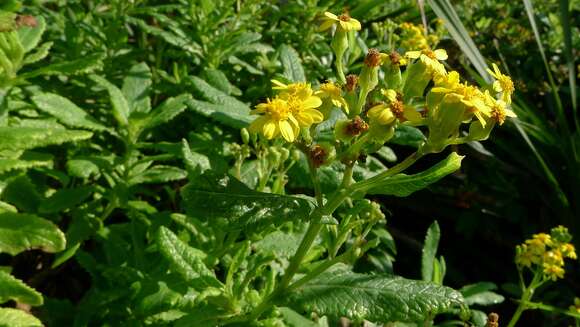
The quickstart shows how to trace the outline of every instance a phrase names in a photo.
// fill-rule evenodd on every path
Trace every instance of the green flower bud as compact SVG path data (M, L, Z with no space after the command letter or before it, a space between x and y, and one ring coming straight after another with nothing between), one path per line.
M294 149L291 154L293 162L294 161L299 161L301 157L301 152L299 150L295 149Z
M419 61L416 62L408 65L405 75L403 88L404 100L403 102L407 103L411 98L416 97L422 97L425 90L431 79L431 76L427 70L426 65Z
M288 149L284 148L280 148L279 150L281 155L281 163L285 162L289 157L290 155L290 151Z
M429 130L429 134L424 151L433 152L440 152L459 135L459 128L462 122L466 108L462 102L460 96L455 94L446 94L440 104L434 108L430 108L428 114L427 125Z
M342 29L338 28L340 29L337 29L331 42L331 46L337 58L342 58L349 45L347 32Z
M567 243L571 241L573 236L569 233L568 228L565 227L560 225L560 226L551 229L551 231L550 235L553 240L560 243Z
M240 132L241 133L241 137L244 144L248 144L250 139L250 136L248 130L246 128L242 128Z

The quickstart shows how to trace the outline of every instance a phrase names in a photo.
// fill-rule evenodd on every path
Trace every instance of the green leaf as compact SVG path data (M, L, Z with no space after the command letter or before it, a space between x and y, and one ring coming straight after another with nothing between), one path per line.
M23 65L25 65L35 63L43 59L47 56L48 56L50 50L53 44L53 42L47 42L38 47L35 52L28 55L27 55L23 61Z
M6 159L0 159L0 174L15 170L27 170L31 168L41 167L45 167L49 168L53 166L52 160L36 160Z
M41 327L44 325L37 318L30 314L18 309L8 308L0 308L0 327Z
M225 94L238 96L243 93L237 87L230 83L226 75L221 71L217 69L210 68L206 68L202 74L203 78L212 86L225 93Z
M27 79L42 75L72 75L91 72L102 67L102 61L104 58L104 54L96 53L98 54L89 55L80 59L46 65L39 69L24 73L19 74L19 79Z
M434 183L446 176L454 172L460 168L461 161L463 157L453 152L448 157L432 167L422 172L413 175L399 174L389 178L387 178L375 184L370 189L366 190L368 194L375 194L392 195L401 197L405 197Z
M3 200L13 205L22 211L35 212L43 198L39 193L36 185L33 184L31 179L26 175L23 174L19 176L9 180L8 185L5 186L2 192L2 200Z
M170 230L162 226L159 230L157 241L160 251L164 258L170 263L172 268L183 277L186 281L191 282L194 286L203 288L212 287L221 288L222 284L215 278L215 275L205 264L203 260L208 256L202 251L191 247L182 241Z
M92 194L94 190L92 186L84 186L84 187L61 189L56 192L50 197L44 200L40 205L38 209L39 213L57 213L69 208L74 207L80 204L88 198Z
M107 128L93 118L85 111L69 100L56 94L48 93L32 96L33 101L39 109L55 117L61 122L69 127L82 128L98 131L106 130Z
M430 226L427 231L422 251L421 272L423 281L434 281L434 264L435 258L437 251L440 238L440 229L436 220Z
M146 183L165 183L171 181L179 180L183 179L187 177L187 172L177 167L167 166L158 165L153 167L149 168L143 172L135 176L132 176L128 183L131 185L136 185Z
M306 82L306 79L299 55L295 49L288 45L282 44L279 49L281 62L284 69L284 77L293 82Z
M130 114L130 109L129 104L127 100L119 88L102 77L93 74L90 78L102 87L106 89L109 94L111 103L113 107L113 114L116 119L122 126L126 126L128 123L128 118Z
M27 285L22 281L3 271L0 271L0 304L11 300L22 303L28 304L34 306L39 306L43 304L43 299L42 294Z
M191 151L189 144L186 139L182 139L182 154L185 166L188 172L188 179L193 180L199 176L207 170L211 169L211 165L208 157L202 154L195 152Z
M307 318L301 315L295 311L287 307L281 307L276 309L277 310L288 327L318 327L319 325Z
M415 127L403 125L399 125L396 129L393 138L389 142L389 143L401 145L410 146L417 148L425 141L425 137L419 129Z
M146 63L142 62L131 67L123 81L122 92L128 103L130 112L137 112L146 113L150 111L151 107L151 102L149 96L152 80L152 76L150 68Z
M56 145L68 142L71 142L83 140L91 138L93 134L87 131L81 131L61 129L49 128L21 127L0 127L0 151L7 150L24 150L51 145Z
M37 24L33 27L25 26L20 27L17 31L20 41L25 52L26 53L35 48L36 48L41 39L44 32L46 28L46 24L45 19L41 16L36 17Z
M90 160L82 159L75 159L67 161L66 167L68 174L72 177L76 177L86 179L93 175L99 175L100 170L97 164Z
M308 216L313 205L310 201L303 198L259 192L249 189L246 185L229 175L218 175L209 171L200 177L199 182L189 183L182 191L185 207L191 215L207 221L211 221L214 226L223 230L250 229L256 231L258 227L281 224L290 221L303 219Z
M52 222L34 215L8 212L0 213L0 252L5 252L14 255L27 250L34 249L40 249L46 252L52 253L62 251L65 247L66 242L64 234Z
M346 317L358 321L364 319L374 322L390 322L394 321L407 322L422 321L428 316L446 311L452 307L463 303L462 294L450 288L423 281L410 280L398 277L379 275L368 275L349 272L332 270L321 275L296 291L290 298L293 307L308 312L315 312L319 315L327 315L334 318Z
M249 114L251 109L242 102L232 97L213 87L198 77L192 76L189 79L191 85L196 92L207 101L202 101L194 99L188 99L187 103L190 109L200 114L214 119L224 124L234 128L239 128L246 127L253 119Z
M189 94L183 94L176 97L172 97L167 99L152 112L146 123L145 128L152 128L170 121L182 112L187 108L186 101L189 100L193 100Z
M488 282L479 282L479 283L463 286L460 290L464 297L466 305L472 305L474 304L486 306L487 305L492 305L502 303L505 299L503 296L491 291L497 289L497 287L494 283Z

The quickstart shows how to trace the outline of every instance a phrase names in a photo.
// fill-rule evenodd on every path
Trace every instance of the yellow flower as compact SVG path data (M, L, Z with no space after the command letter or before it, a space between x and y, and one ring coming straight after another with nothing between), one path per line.
M361 30L361 25L359 21L355 19L350 17L346 12L338 16L329 12L325 12L324 15L323 21L320 27L319 26L319 31L323 31L328 29L332 27L335 23L340 30L346 31L357 30L355 31Z
M434 79L435 87L432 88L431 91L437 93L448 93L452 92L456 89L461 86L460 81L460 74L456 71L452 71L445 75L439 75Z
M300 96L304 96L305 94L312 93L312 90L309 84L304 82L296 83L285 84L277 80L274 79L270 81L272 82L274 86L272 88L275 90L284 92Z
M377 121L381 125L387 125L393 122L396 118L392 111L391 111L390 107L383 103L374 106L367 112L367 116L373 121Z
M563 244L560 246L560 250L565 257L569 258L574 260L577 259L577 256L574 245L573 245L569 243L565 243L567 244Z
M313 124L322 122L324 119L323 113L315 109L321 106L322 100L317 96L315 96L313 91L308 84L302 83L294 83L292 84L286 85L286 91L279 94L279 97L287 102L289 109L293 116L297 121L300 127L309 127Z
M543 262L546 264L561 266L565 265L564 264L564 261L562 255L562 253L558 250L552 250L544 253L543 258Z
M435 50L425 49L420 51L410 51L406 52L405 56L411 59L419 59L423 63L424 63L430 73L436 78L442 75L446 75L445 67L438 61L443 61L447 59L448 55L444 49L437 49Z
M543 266L543 271L544 273L547 277L552 279L552 281L555 281L559 278L563 278L565 272L563 268L559 266L551 264L544 263Z
M329 82L322 84L319 91L314 94L322 99L330 99L333 105L339 108L343 108L347 114L349 111L348 104L341 94L341 89L335 84L329 81Z
M501 100L497 100L492 97L486 89L485 94L485 102L491 109L491 117L501 126L505 121L506 117L517 117L515 113L512 110L508 109L508 106L505 101Z
M396 91L392 89L382 89L381 94L387 99L386 103L379 104L371 108L367 113L368 117L382 125L387 125L393 122L395 118L402 122L406 121L417 122L422 119L421 115L413 107L405 105L400 101Z
M291 111L287 102L279 98L275 98L264 103L258 104L251 114L263 114L252 122L249 127L249 131L256 133L261 133L269 140L281 134L284 139L289 142L293 142L297 137L299 133L299 123Z
M417 49L422 50L429 49L428 41L423 32L422 28L418 26L411 23L406 22L399 25L402 31L400 35L401 40L400 47L404 49Z
M550 235L545 233L539 233L533 235L533 240L536 240L548 246L551 246L553 243Z
M525 244L521 245L519 245L515 248L517 249L516 264L530 268L532 264L536 264L539 263L540 259L538 256L531 252Z
M493 87L496 92L502 92L502 98L506 103L511 104L511 96L515 89L512 81L510 77L501 73L497 65L494 63L492 64L493 70L487 69L488 73L496 79L493 84Z
M436 93L453 93L459 96L460 101L466 106L468 107L469 113L473 113L480 122L482 126L486 127L486 117L490 117L492 113L492 110L486 102L484 94L480 90L473 86L459 83L459 74L452 70L447 77L439 77L434 79L437 86L432 88L431 92Z

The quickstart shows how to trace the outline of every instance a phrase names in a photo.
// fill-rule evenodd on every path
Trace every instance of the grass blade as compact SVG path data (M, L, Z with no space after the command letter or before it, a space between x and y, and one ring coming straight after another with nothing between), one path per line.
M571 96L573 112L573 117L574 115L576 129L579 130L580 126L577 113L577 105L576 82L576 74L574 62L574 58L572 52L572 38L571 33L570 18L569 14L570 8L569 0L560 0L559 3L560 15L560 19L563 30L564 38L564 51L566 58L567 62Z

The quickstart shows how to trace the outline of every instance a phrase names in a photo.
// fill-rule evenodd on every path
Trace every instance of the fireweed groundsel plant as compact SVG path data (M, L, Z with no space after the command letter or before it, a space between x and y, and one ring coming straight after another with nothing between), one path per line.
M58 35L55 51L74 43L77 60L65 61L51 51L54 42L42 43L46 22L40 17L18 15L19 2L0 3L0 237L1 262L40 256L34 277L28 278L15 268L0 266L0 325L33 326L86 326L96 324L154 326L313 326L397 324L413 326L452 325L498 326L499 315L482 311L481 307L504 301L493 283L481 282L456 290L445 285L446 262L437 252L441 232L435 220L426 232L421 259L421 281L394 275L395 243L386 226L388 211L373 199L381 195L406 197L459 170L463 157L452 151L460 144L486 140L493 129L515 115L511 108L514 86L509 76L492 64L493 83L476 87L448 65L448 52L439 44L441 22L435 22L436 35L425 35L418 24L388 22L372 26L386 38L365 41L360 21L348 14L321 13L319 27L311 26L304 44L315 44L321 59L305 72L299 53L286 43L275 49L260 41L261 24L250 24L258 14L284 11L266 4L240 8L223 1L154 6L147 2L70 3L71 8L91 8L86 16L66 7L65 16L44 8L63 21L48 32ZM566 311L531 301L535 289L565 276L565 260L577 259L568 230L558 226L548 234L539 234L517 247L516 262L521 279L522 296L511 324L527 309L549 310L577 318L580 303L574 300ZM76 298L54 296L70 290L41 288L42 280L66 275L71 269L86 278L69 282ZM399 161L390 146L406 136L412 134L414 152ZM417 169L415 162L444 152L448 155L428 169ZM260 92L260 99L253 109L237 98ZM228 81L230 75L253 87L243 92ZM100 38L121 26L129 28L116 36ZM211 37L204 34L215 26L224 27ZM191 73L183 57L199 65ZM330 32L330 47L319 41ZM306 79L327 74L320 82ZM283 75L267 74L282 67ZM242 26L243 33L229 27ZM369 50L361 44L373 42Z

